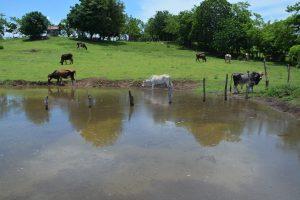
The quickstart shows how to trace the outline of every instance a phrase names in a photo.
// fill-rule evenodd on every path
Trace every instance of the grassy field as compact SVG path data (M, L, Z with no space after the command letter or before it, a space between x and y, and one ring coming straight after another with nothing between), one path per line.
M226 64L223 59L208 56L207 62L195 62L195 52L189 50L183 49L179 46L162 42L87 42L88 50L82 49L76 49L76 41L66 38L51 38L47 40L35 41L24 41L20 39L4 40L0 41L4 47L0 52L0 80L17 80L40 81L47 81L47 75L56 69L63 68L74 68L77 72L77 79L93 77L104 78L112 80L124 80L128 79L137 80L142 80L153 74L170 74L173 79L182 80L186 79L200 81L206 77L208 91L222 91L224 88L225 76L234 72L259 71L264 71L262 62L249 61L249 62L233 60L231 64ZM285 66L272 63L267 63L270 82L270 86L278 86L287 83L287 70ZM74 64L61 66L59 62L61 53L73 53L74 59ZM300 86L300 69L292 68L291 75L291 86ZM264 91L264 81L254 90L259 91Z

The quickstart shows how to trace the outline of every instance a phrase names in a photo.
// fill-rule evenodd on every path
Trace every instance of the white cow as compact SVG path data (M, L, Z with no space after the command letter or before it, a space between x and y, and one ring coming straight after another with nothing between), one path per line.
M152 86L152 90L153 89L155 85L164 84L169 88L170 87L172 88L173 86L170 76L171 75L165 74L161 75L153 75L148 79L147 79L144 81L143 82L142 87Z
M225 63L228 63L226 62L230 63L231 61L231 54L226 54L225 57Z

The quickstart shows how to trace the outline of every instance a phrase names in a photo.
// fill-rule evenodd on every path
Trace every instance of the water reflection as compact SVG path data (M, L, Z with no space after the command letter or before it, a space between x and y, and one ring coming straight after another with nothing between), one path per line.
M299 122L281 113L269 109L262 105L248 101L232 99L225 103L222 97L208 96L204 104L200 95L190 92L174 92L171 105L168 90L133 90L135 105L130 108L127 90L108 90L102 89L88 90L52 88L39 90L8 90L0 89L0 178L0 199L113 199L195 199L199 196L217 198L221 196L226 199L297 199L299 195L300 173L300 145ZM49 95L49 110L45 111L43 100ZM94 103L89 109L89 95Z

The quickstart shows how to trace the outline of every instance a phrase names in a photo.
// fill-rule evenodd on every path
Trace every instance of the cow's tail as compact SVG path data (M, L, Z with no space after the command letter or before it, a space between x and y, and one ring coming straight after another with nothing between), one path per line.
M232 90L232 82L233 74L231 74L230 85L230 94Z

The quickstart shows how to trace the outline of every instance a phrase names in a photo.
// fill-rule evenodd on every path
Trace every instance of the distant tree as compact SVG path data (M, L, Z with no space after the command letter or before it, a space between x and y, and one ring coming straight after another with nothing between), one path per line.
M169 20L170 20L169 23L171 23L174 21L169 18L173 16L167 11L157 11L154 17L149 19L146 25L145 32L149 34L153 40L158 40L169 41L174 39L174 33L172 33L172 31L170 27L167 27L168 21Z
M73 33L74 35L74 31L71 27L70 22L66 19L62 19L58 25L59 27L60 33L63 35L67 35L67 37L70 37Z
M184 11L179 13L178 18L179 27L178 34L178 40L180 44L189 47L191 47L192 42L191 38L191 34L193 25L194 10L190 11Z
M289 22L293 27L298 34L300 31L300 12L299 14L300 10L300 2L295 3L294 5L290 6L287 7L287 12L292 13L293 13L292 17L290 19L289 17Z
M174 41L178 38L179 34L179 29L180 25L178 20L178 16L174 15L169 15L166 19L166 24L163 30L166 34L169 34L169 40Z
M41 12L35 11L36 12L31 12L24 15L21 19L20 24L21 22L20 32L25 35L30 36L31 39L36 39L41 37L41 33L42 34L47 31L47 28L50 23L46 16L44 16Z
M229 3L225 0L205 0L199 5L201 6L196 7L195 13L195 17L193 25L192 36L194 41L198 42L199 45L203 47L208 49L212 47L213 39L215 33L218 32L221 24L225 24L221 21L228 19L232 16L231 4Z
M131 17L126 16L125 24L123 33L129 35L129 41L135 41L140 39L143 33L143 30L144 24L141 20Z
M8 22L7 23L7 28L6 30L7 32L12 34L14 38L14 35L19 33L19 32L21 21L19 18L14 17L10 17L10 21Z
M262 42L263 48L262 50L265 55L270 57L277 61L283 61L285 56L288 52L290 48L291 47L295 44L296 36L295 34L294 36L293 30L288 24L286 20L280 20L282 21L277 21L273 23L269 23L263 28L262 33Z
M80 0L80 4L76 4L71 9L70 13L67 15L67 19L70 24L70 27L76 29L81 33L80 36L85 38L85 33L88 33L91 39L95 34L99 34L102 39L106 37L118 36L122 32L125 21L124 10L124 5L118 0Z
M3 37L5 31L5 27L7 23L5 18L3 17L6 16L1 13L0 14L0 38L4 38Z

